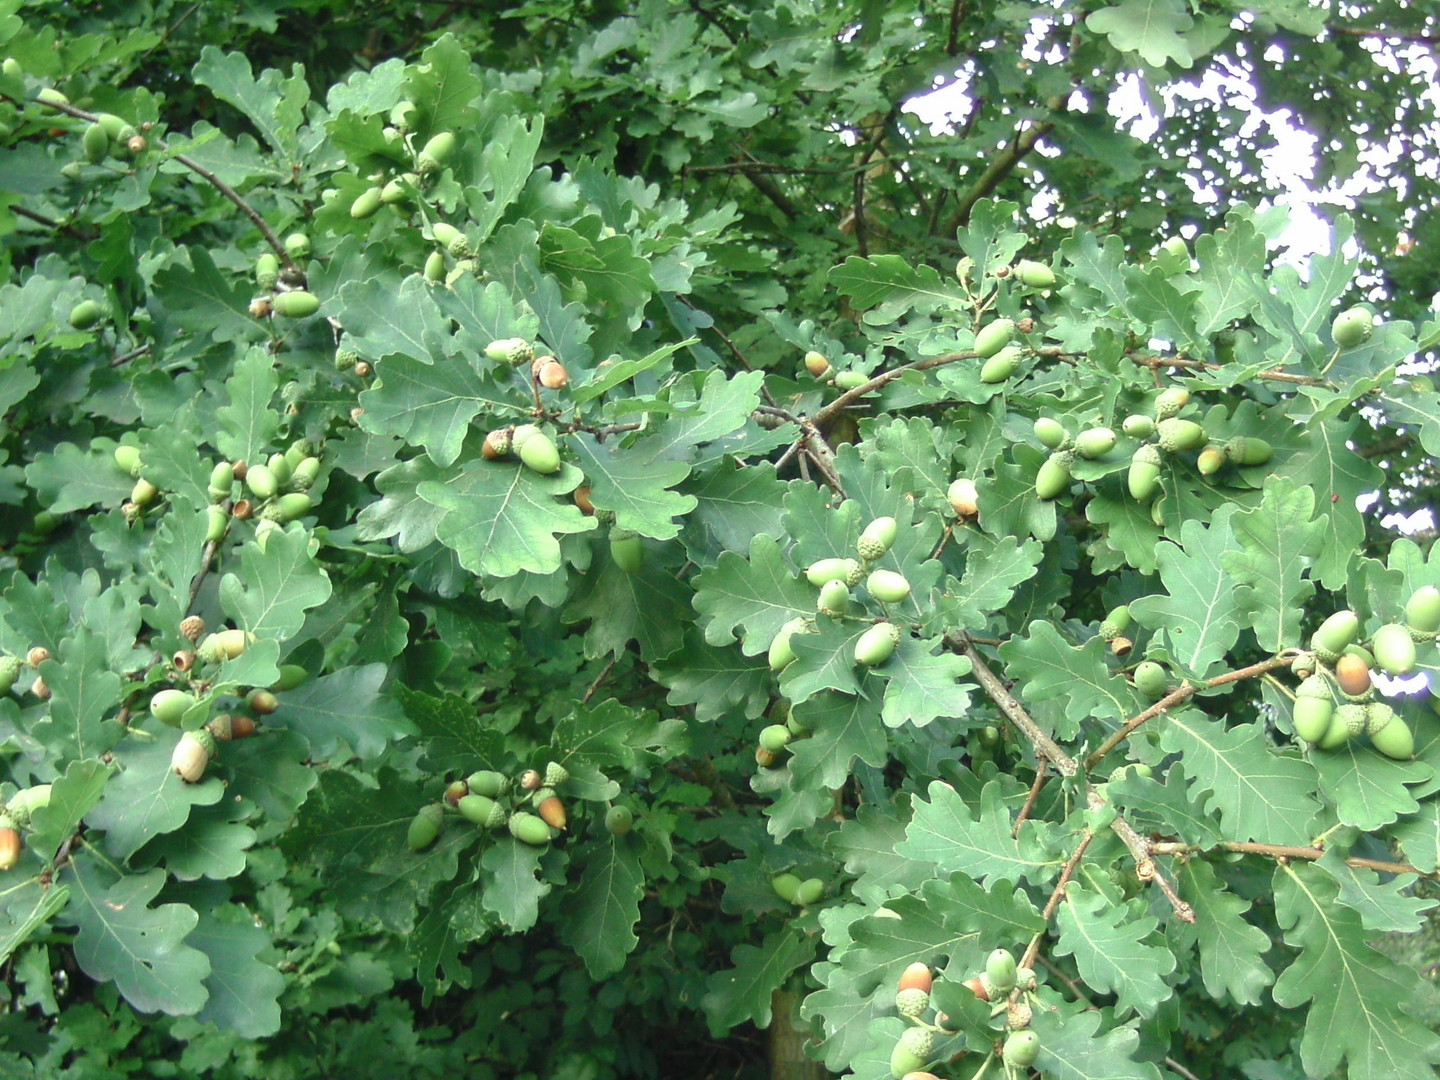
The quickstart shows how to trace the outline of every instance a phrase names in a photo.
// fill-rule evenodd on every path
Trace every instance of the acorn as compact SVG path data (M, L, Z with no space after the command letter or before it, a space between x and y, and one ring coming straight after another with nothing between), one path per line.
M1152 444L1144 444L1137 449L1132 457L1127 476L1128 489L1132 497L1141 502L1149 502L1158 491L1161 468L1161 458L1158 450Z
M962 521L972 519L978 515L978 494L975 482L971 479L962 477L953 480L947 491L947 498L953 510Z
M1185 387L1171 387L1160 393L1155 402L1155 415L1158 422L1178 415L1190 402L1190 392Z
M214 736L208 729L203 728L193 731L188 731L183 734L172 752L171 768L183 780L188 783L197 783L203 778L206 768L216 751L216 741Z

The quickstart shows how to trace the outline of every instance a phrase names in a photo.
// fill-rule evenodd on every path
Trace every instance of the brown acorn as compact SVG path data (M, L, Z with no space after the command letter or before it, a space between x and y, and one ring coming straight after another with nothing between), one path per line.
M757 765L763 768L769 768L774 766L778 760L778 755L762 747L757 747L755 751L755 758Z
M457 806L461 798L469 794L469 788L464 780L457 780L448 785L444 794L444 801L451 806Z
M990 994L982 977L978 975L965 981L964 985L972 991L976 997L983 1001L990 1001Z
M243 460L232 462L232 472L234 480L243 482L248 474L248 466L247 462Z
M280 706L276 695L265 689L254 689L248 697L249 708L260 716L272 715Z
M1113 654L1117 657L1122 658L1128 655L1133 650L1133 642L1127 637L1120 635L1111 640L1110 647Z
M562 831L566 829L567 816L565 808L558 796L551 795L550 797L540 802L536 809L537 814L550 826Z
M536 770L531 769L523 771L519 781L519 785L523 790L532 792L538 790L543 784L543 776Z
M250 717L242 714L231 717L231 740L247 738L254 734L256 727L255 721Z
M45 701L50 699L52 695L52 690L42 677L37 676L30 688L32 694L41 701Z
M509 455L512 446L513 428L501 428L492 430L487 433L482 444L482 456L488 460L498 460Z
M39 668L40 664L49 659L51 655L50 651L45 646L34 646L27 652L26 663L33 669Z
M254 507L250 500L242 498L238 500L233 504L231 512L233 517L237 520L243 521L248 520L253 516L254 511Z
M569 384L568 372L559 361L551 357L547 357L536 373L537 381L547 389L556 390L566 388Z
M205 634L206 626L204 619L197 615L191 615L184 618L180 625L180 633L193 644Z
M182 673L190 671L194 667L196 658L194 652L189 650L178 650L172 657L172 665L177 671Z
M1352 697L1362 697L1371 690L1371 680L1370 669L1364 658L1352 653L1346 653L1339 657L1335 665L1336 679L1342 691Z
M23 845L20 832L11 825L0 826L0 871L10 870L18 863Z
M595 512L595 508L591 499L591 490L589 485L582 485L571 495L576 506L586 515L593 516Z
M372 365L368 362L363 360L356 363L353 370L358 377L364 379L369 378L373 371Z

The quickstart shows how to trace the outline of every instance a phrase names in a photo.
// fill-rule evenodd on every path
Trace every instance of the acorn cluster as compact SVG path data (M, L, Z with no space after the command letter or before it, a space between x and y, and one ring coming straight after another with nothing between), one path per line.
M569 772L559 762L549 762L543 772L528 768L515 779L495 770L480 770L448 784L441 801L423 806L411 822L407 832L407 844L412 852L421 852L434 844L441 833L448 811L453 811L473 825L490 832L505 827L519 841L532 846L545 846L568 827L567 808L556 791L569 779ZM627 807L611 807L606 817L606 826L614 835L622 835L630 829L633 817Z

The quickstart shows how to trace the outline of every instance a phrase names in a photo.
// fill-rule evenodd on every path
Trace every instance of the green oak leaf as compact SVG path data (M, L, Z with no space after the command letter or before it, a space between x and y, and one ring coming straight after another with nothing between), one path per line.
M593 979L605 978L622 969L627 956L639 942L633 928L640 918L639 903L644 890L645 878L641 865L638 839L612 836L591 848L583 872L565 898L566 918L561 929L561 940L580 956Z
M1164 980L1176 969L1175 955L1158 943L1158 920L1151 915L1138 913L1146 908L1140 900L1121 905L1112 904L1104 895L1088 891L1072 881L1066 892L1066 901L1055 911L1059 932L1054 951L1060 956L1073 956L1086 985L1117 995L1117 1011L1123 1014L1132 1009L1149 1018L1174 991Z
M286 639L298 632L304 622L306 610L324 603L332 595L328 575L314 560L311 536L302 525L293 523L284 529L277 528L268 534L264 547L253 540L238 548L239 570L222 575L219 589L222 606L228 615L242 628L260 638Z
M719 1038L741 1024L752 1022L763 1028L770 1025L772 1014L772 997L794 971L811 962L816 952L816 943L811 937L786 929L769 934L759 946L740 944L731 951L731 967L713 973L706 979L707 991L700 1004L706 1015L712 1036Z
M205 982L209 997L196 1019L214 1023L221 1029L246 1039L258 1039L274 1035L281 1027L282 1011L278 1000L288 981L275 967L258 959L258 955L272 948L271 936L252 921L252 916L237 904L227 904L204 913L195 928L186 938L186 943L205 955L210 962L210 973Z

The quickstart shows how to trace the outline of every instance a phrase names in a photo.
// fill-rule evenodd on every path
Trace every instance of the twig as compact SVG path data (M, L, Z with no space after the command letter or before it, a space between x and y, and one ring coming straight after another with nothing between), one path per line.
M285 266L295 268L295 263L279 238L267 224L262 216L232 188L212 172L185 154L173 154L172 159L194 172L208 182L245 214L258 229ZM99 116L68 104L30 99L31 102L92 123L98 122Z
M945 223L944 234L951 235L967 223L969 214L978 201L992 192L1001 182L1054 126L1051 120L1033 123L1021 132L998 154L970 187L959 196L959 203Z
M712 317L712 323L708 330L716 334L739 363L748 371L756 370L748 358L725 332L721 330ZM677 294L676 298L685 306L696 312L702 311L686 297ZM761 390L763 395L772 407L777 405L770 391L762 382Z
M799 216L798 208L771 178L755 167L742 169L743 175L788 218L793 220Z
M1179 842L1150 842L1149 847L1153 854L1183 855L1202 854L1217 851L1259 855L1279 860L1296 859L1311 861L1323 858L1327 853L1323 847L1304 847L1253 842L1223 841L1213 845L1202 845ZM1352 856L1345 859L1346 866L1397 875L1410 874L1428 878L1440 877L1440 871L1427 872L1407 863L1394 862Z
M1035 777L1025 802L1020 810L1012 830L1012 837L1017 837L1022 823L1026 820L1039 796L1047 778L1047 761L1041 757Z
M1174 705L1189 698L1202 689L1209 689L1265 674L1275 669L1290 666L1298 650L1288 649L1267 660L1211 678L1202 684L1186 683L1127 721L1087 758L1085 763L1087 768L1094 768L1100 761L1148 720L1165 712Z
M962 635L949 635L946 643L971 661L973 675L1004 715L1031 741L1038 758L1049 761L1062 776L1068 777L1076 775L1080 765L1072 758L1046 733L1035 722L1021 704L1010 692L1002 680L994 673L969 639Z
M609 675L618 662L619 656L613 654L609 662L590 685L582 698L581 704L588 704L603 682Z
M964 0L953 0L949 21L946 50L947 55L956 56L959 50L959 23L965 10Z
M1066 863L1042 913L1042 919L1047 925L1064 896L1069 880L1095 835L1087 828L1081 840ZM1039 952L1039 945L1044 933L1043 929L1032 938L1019 963L1023 967L1032 967Z
M1153 881L1169 901L1177 918L1184 922L1193 924L1195 920L1194 908L1181 898L1171 882L1164 875L1153 858L1149 842L1136 831L1123 816L1118 813L1110 826L1129 850L1136 863L1137 873L1141 881ZM1093 809L1103 809L1108 801L1092 786L1087 795L1088 804Z
M1186 1080L1201 1080L1196 1074L1183 1066L1170 1056L1164 1057L1164 1064L1172 1071Z
M1328 33L1360 38L1379 38L1431 45L1440 44L1440 36L1426 33L1422 31L1404 31L1382 27L1355 27L1332 24L1327 24L1326 29Z
M1158 372L1161 368L1178 368L1192 370L1221 370L1227 365L1186 357L1169 357L1135 354L1130 354L1130 359L1136 364ZM1326 379L1282 371L1273 369L1257 373L1257 379L1309 386L1327 386Z
M841 395L818 410L811 419L817 425L823 423L855 401L910 372L928 370L959 361L978 358L974 350L945 354L893 368L879 373L863 384Z
M147 344L131 350L113 358L110 364L112 368L119 367L132 360L149 353L151 347Z
M204 581L211 569L221 541L208 541L205 546L202 555L202 565L192 583L186 608L186 615L191 614L197 598ZM224 505L228 513L229 505L228 501Z

